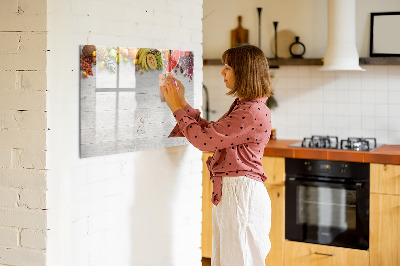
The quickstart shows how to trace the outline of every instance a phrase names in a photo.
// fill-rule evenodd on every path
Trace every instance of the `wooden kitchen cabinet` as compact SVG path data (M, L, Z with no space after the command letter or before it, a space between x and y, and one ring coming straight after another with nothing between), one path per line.
M281 157L277 157L263 156L262 161L264 171L268 178L265 183L271 202L271 228L269 236L271 243L271 249L266 259L266 266L270 266L283 265L284 236L285 234L285 187L284 188L285 180L285 158Z
M378 164L370 163L370 189L371 193L378 193L396 195L400 195L400 165L382 164Z
M202 156L203 166L203 179L202 184L203 188L202 197L202 228L201 241L202 257L211 258L212 252L212 207L213 205L211 201L212 191L212 183L210 180L210 175L206 163L208 157L214 154L210 152L204 152Z
M370 254L371 266L385 266L400 265L400 196L396 195L391 195L377 194L373 193L370 197Z
M271 249L268 254L266 258L266 266L270 266L283 265L284 236L285 234L285 224L284 220L285 216L284 209L285 211L285 200L284 202L285 194L285 187L283 186L271 185L265 184L271 201L271 228L269 236L271 243Z
M286 240L284 244L285 248L284 249L285 256L284 263L285 266L356 266L364 266L369 265L369 255L368 251L353 249L329 246L312 244L299 242L289 241Z
M285 158L281 157L278 157L264 156L261 161L262 162L264 171L268 178L265 182L265 184L274 185L280 185L284 186L285 184Z
M383 266L400 265L400 183L400 165L378 164L370 164L371 170L370 176L371 182L370 207L370 266Z

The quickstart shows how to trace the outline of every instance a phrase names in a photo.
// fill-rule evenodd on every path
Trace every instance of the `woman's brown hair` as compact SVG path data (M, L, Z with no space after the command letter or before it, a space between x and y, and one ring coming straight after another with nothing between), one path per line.
M226 95L233 95L240 98L250 98L252 99L262 97L268 97L274 94L271 87L271 80L269 70L268 62L262 50L255 46L251 45L240 45L240 46L226 50L222 56L222 62L233 69L235 77L235 83L234 88L229 91Z

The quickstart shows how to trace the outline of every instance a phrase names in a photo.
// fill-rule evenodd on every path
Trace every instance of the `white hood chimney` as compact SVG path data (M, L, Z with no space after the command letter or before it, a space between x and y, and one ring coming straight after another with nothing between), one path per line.
M353 70L364 71L366 70L359 66L359 58L356 46L356 21L355 17L356 13L355 6L355 0L328 0L328 42L324 57L324 61L321 70L326 71Z

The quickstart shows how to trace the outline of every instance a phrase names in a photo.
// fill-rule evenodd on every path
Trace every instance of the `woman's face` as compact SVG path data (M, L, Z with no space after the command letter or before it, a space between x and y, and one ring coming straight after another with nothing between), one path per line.
M233 69L228 65L226 63L223 69L222 68L221 75L223 76L225 85L227 88L232 89L234 88L235 81L235 77Z

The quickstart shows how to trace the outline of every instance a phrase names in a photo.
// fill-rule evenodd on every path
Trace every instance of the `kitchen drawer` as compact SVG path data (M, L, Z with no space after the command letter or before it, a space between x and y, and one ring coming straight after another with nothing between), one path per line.
M371 193L376 193L396 195L400 195L400 165L382 164L376 164L370 163L370 189Z
M369 253L368 251L345 248L321 245L289 241L285 240L285 249L284 253L285 261L284 266L319 266L321 265L326 266L364 266L369 265Z

